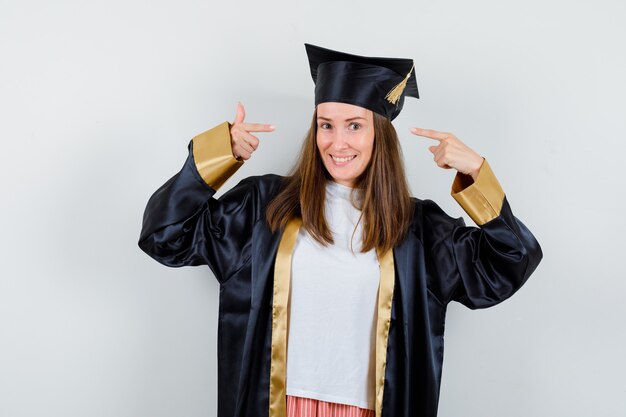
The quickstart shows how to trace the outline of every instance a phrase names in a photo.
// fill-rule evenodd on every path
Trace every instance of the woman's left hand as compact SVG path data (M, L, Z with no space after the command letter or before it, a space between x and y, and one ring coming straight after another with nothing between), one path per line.
M461 142L454 134L446 132L441 132L429 129L415 128L411 128L411 132L415 135L440 141L438 145L429 147L430 152L434 154L434 159L438 166L445 169L449 169L453 168L462 173L467 175L471 175L473 179L476 179L484 158Z

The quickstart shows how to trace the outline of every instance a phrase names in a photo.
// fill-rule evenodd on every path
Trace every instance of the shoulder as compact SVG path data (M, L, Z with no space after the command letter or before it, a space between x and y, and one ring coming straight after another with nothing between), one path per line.
M265 204L275 196L281 189L286 177L274 174L266 174L262 175L250 176L243 179L223 195L222 199L228 199L232 198L239 199L247 199L258 204Z
M411 199L414 207L414 211L410 229L414 233L421 237L426 237L443 233L447 233L452 229L458 226L464 226L464 221L462 217L456 218L449 215L434 201L429 199L420 199L413 196Z
M265 175L250 176L241 180L237 187L242 186L246 187L263 196L273 196L280 190L286 178L287 177L275 174L263 174Z
M219 204L222 208L222 212L235 212L243 214L247 217L255 221L262 217L266 207L269 203L278 193L281 190L285 177L273 174L267 174L265 175L251 176L241 179L235 186L231 188L215 201L209 204Z

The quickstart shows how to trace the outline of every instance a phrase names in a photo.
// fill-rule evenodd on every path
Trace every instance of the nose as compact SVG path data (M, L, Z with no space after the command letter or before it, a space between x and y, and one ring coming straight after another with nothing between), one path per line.
M332 148L336 150L343 150L348 148L349 147L348 142L348 138L346 133L340 130L334 132L332 139Z

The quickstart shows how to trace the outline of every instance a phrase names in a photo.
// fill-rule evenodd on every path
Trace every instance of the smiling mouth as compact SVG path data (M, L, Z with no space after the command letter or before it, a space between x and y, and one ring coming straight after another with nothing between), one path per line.
M333 161L340 163L344 163L352 160L352 159L356 158L356 155L354 155L343 157L337 157L333 155L330 155Z

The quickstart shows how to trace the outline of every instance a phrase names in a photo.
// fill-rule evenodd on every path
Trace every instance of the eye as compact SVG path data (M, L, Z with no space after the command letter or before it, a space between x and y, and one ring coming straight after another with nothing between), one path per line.
M323 129L328 129L330 128L330 124L325 122L321 124L320 123L320 128Z
M361 128L361 125L359 123L355 122L351 123L350 126L351 130L357 130Z

